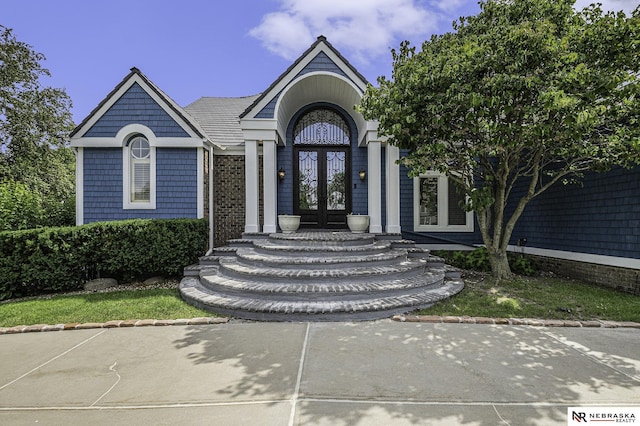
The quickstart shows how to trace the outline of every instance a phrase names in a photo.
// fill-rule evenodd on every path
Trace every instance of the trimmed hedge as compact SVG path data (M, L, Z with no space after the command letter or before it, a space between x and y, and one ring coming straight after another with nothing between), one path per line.
M108 277L120 280L141 280L155 275L180 276L184 267L197 262L199 257L206 251L208 242L208 223L201 219L183 219L149 220L136 219L123 221L103 222L73 227L42 228L18 231L0 232L0 300L10 298L81 289L85 281L99 277Z

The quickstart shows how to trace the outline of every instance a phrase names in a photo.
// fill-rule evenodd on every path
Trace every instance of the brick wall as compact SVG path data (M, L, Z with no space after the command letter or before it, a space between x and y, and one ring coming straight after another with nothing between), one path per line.
M245 162L243 156L222 156L214 155L213 161L214 203L214 247L224 246L229 239L240 238L244 230L245 214Z
M213 155L213 175L214 243L215 247L226 246L229 239L236 239L241 237L245 227L245 161L244 156L223 156ZM263 162L261 156L259 162L259 225L264 224L264 208L262 183L263 179Z
M559 275L578 279L587 282L600 285L635 294L640 296L640 270L568 260L531 255L527 255L532 261L538 269L553 272Z

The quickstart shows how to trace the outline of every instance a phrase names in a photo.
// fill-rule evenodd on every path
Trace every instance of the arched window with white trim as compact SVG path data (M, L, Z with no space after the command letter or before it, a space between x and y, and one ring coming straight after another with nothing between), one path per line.
M150 200L150 186L151 182L150 175L151 164L150 159L150 146L148 141L144 137L138 136L132 139L129 145L130 159L130 200L132 203L139 202L144 202L148 203Z
M151 144L147 137L141 134L136 134L128 138L123 148L123 208L128 209L155 209L155 149Z

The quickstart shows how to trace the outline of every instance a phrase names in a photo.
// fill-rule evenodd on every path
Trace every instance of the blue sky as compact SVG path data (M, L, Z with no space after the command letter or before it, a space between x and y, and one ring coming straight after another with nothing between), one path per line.
M79 123L135 65L178 103L184 106L203 96L246 96L262 92L322 33L370 82L375 83L377 76L391 74L391 50L406 39L418 45L433 34L451 30L451 22L459 17L477 14L480 6L473 0L136 0L107 0L99 1L77 0L2 0L0 24L12 29L18 40L28 43L47 58L44 64L53 74L44 84L65 89L72 99L74 120ZM604 9L629 11L638 4L638 0L603 0ZM578 0L578 4L585 5L590 1Z

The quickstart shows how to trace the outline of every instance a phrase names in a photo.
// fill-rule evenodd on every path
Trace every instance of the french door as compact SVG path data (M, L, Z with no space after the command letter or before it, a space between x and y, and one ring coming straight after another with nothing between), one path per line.
M346 215L351 211L351 197L350 184L351 180L350 153L349 147L329 146L325 147L295 147L294 152L294 183L294 213L301 216L301 227L324 228L329 229L346 227Z

